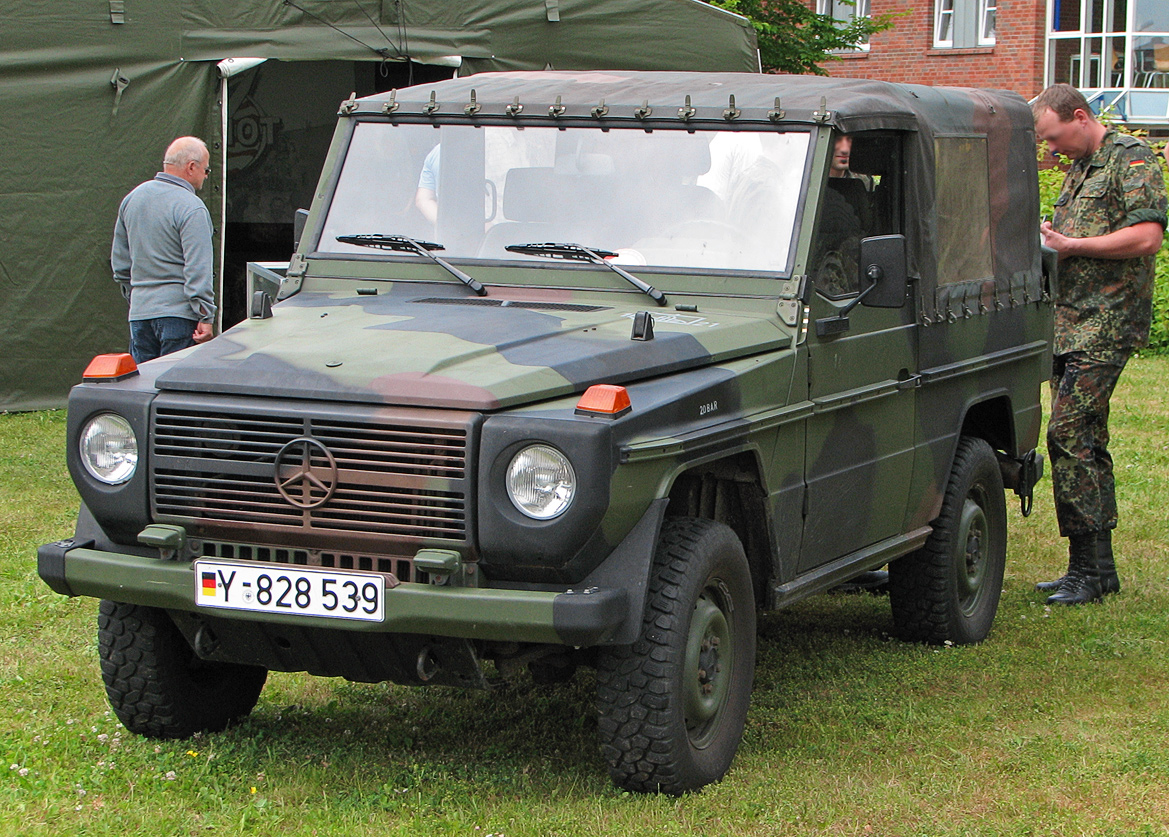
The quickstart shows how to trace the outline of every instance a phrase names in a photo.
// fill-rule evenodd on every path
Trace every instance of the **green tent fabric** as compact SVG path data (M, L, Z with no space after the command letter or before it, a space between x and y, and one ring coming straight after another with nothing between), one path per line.
M109 246L118 204L125 193L157 171L165 145L177 135L201 135L212 146L212 168L222 165L224 144L220 60L243 57L291 62L321 61L394 62L458 65L460 75L489 70L660 69L757 72L756 38L748 21L694 0L573 0L421 2L402 0L47 0L0 0L0 358L0 411L59 407L93 354L127 350L126 308L110 276ZM225 182L217 171L200 193L215 219L223 218Z

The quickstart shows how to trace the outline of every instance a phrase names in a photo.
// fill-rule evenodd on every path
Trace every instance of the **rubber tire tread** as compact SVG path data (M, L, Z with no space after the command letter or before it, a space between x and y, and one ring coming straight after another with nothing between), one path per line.
M753 679L756 643L755 604L750 571L740 540L728 526L705 519L681 518L666 520L659 538L651 575L641 636L633 645L601 647L597 663L598 740L614 784L630 791L679 795L723 778L741 742ZM692 746L686 729L681 681L690 622L697 599L712 574L722 580L730 593L735 647L735 664L717 738L701 751Z
M131 731L154 739L182 739L201 731L218 732L234 721L247 715L254 708L267 677L266 668L200 660L164 609L101 600L98 618L98 642L102 676L109 702L122 724Z
M899 638L912 642L963 645L981 642L988 635L999 602L1005 565L1006 539L1006 506L1001 470L994 452L985 440L974 437L962 437L959 442L940 513L932 523L933 531L922 548L889 564L889 591L895 631ZM977 481L983 481L990 507L984 509L994 540L988 559L991 563L984 581L985 595L973 616L962 613L958 600L956 555L953 546L966 497Z

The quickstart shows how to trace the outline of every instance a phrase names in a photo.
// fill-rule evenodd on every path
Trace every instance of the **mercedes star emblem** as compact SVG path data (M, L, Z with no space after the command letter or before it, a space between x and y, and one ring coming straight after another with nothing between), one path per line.
M281 448L276 457L274 479L279 492L290 504L303 509L311 509L321 506L333 496L338 482L338 468L333 454L321 443L310 437L300 437L290 441Z

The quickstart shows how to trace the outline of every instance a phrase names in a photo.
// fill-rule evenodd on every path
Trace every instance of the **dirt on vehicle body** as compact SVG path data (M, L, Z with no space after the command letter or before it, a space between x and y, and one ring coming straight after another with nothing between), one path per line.
M1040 255L1033 129L1028 105L1014 94L805 77L645 73L517 73L478 76L346 102L313 206L285 279L254 294L252 317L208 344L130 369L95 370L70 396L69 465L84 502L74 538L40 548L39 574L58 593L102 598L99 639L106 693L129 729L162 738L221 728L252 709L269 670L302 671L366 682L490 686L482 663L547 682L595 665L600 749L617 785L676 794L717 780L728 770L743 732L755 660L755 611L782 607L888 563L893 624L904 639L968 644L987 637L998 603L1006 551L1006 486L1028 502L1038 474L1039 386L1049 373L1052 281ZM829 177L836 140L851 139L850 172Z

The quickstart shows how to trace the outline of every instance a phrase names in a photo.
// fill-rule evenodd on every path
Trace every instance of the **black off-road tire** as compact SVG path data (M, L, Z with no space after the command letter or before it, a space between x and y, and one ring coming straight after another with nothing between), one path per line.
M756 645L755 604L750 571L741 543L729 527L704 519L680 518L664 523L654 559L641 635L632 646L602 647L597 657L598 742L614 783L624 789L677 795L720 780L730 767L743 733L753 678Z
M933 531L923 548L890 563L889 592L895 630L899 637L907 641L961 645L981 642L988 635L995 616L1002 588L1006 550L1006 504L1000 467L992 448L981 438L961 437L939 515L932 523Z
M128 730L148 737L166 739L186 738L199 731L218 732L234 721L247 715L255 706L268 674L264 668L200 660L165 611L155 608L101 600L98 621L99 652L102 675L108 699L117 717Z

